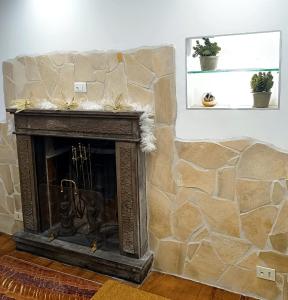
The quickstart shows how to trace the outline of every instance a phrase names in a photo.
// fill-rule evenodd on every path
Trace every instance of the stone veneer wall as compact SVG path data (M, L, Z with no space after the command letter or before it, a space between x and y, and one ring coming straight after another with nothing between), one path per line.
M21 213L22 207L21 209L20 187L18 167L16 148L15 137L7 134L7 130L8 128L6 124L0 124L0 232L5 232L11 234L18 230L22 229L22 222L15 220L15 213Z
M61 96L61 89L66 97L73 97L73 81L88 81L88 98L96 101L122 93L133 101L142 104L151 104L155 109L157 151L147 156L147 192L149 207L149 227L150 247L155 253L155 269L238 292L274 300L287 298L288 246L288 195L286 178L288 178L288 154L251 139L244 139L216 142L194 142L175 140L175 128L176 108L174 48L168 47L146 48L124 53L110 52L68 53L57 53L34 57L19 57L3 64L6 104L16 97L32 96L41 98ZM276 283L255 278L255 270L257 264L271 267L277 270ZM14 178L15 190L19 181ZM10 148L15 149L14 145L8 143ZM5 178L9 172L6 166ZM15 156L12 165L16 166Z

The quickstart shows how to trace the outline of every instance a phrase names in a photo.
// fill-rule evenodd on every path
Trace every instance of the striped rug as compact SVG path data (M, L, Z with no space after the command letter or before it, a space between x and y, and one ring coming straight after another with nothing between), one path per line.
M6 255L5 255L0 258L0 300L8 300L12 299L23 300L30 299L53 300L88 300L103 286L99 283L50 269L45 267L39 266L29 262Z

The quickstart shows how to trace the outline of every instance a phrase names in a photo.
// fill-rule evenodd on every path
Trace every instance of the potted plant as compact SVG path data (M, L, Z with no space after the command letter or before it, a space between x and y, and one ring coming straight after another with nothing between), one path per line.
M197 46L193 47L194 52L192 56L195 57L199 56L200 60L201 70L205 71L208 70L214 70L217 68L218 58L217 54L221 51L221 47L218 46L217 42L211 42L209 38L203 38L204 42L204 46L200 44L199 40L196 40L196 45Z
M274 83L273 80L273 76L270 71L269 73L261 72L257 73L259 74L254 74L251 79L251 85L254 101L254 107L259 108L267 108L269 105L270 100L271 96L271 87L272 89Z

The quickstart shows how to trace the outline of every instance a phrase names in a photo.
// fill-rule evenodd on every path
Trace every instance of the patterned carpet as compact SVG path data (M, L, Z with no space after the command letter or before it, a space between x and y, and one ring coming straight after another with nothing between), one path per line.
M36 265L7 255L0 258L0 300L8 300L12 299L23 300L27 299L56 300L84 300L89 299L99 290L102 285L98 283L75 276L67 274Z

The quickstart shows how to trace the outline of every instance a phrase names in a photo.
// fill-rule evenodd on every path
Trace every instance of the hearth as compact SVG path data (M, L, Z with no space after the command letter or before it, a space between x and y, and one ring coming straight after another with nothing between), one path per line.
M17 113L13 110L7 110L14 114L20 175L24 231L14 235L17 249L26 251L115 276L138 282L144 279L152 264L152 254L148 251L147 234L147 221L145 187L145 156L140 150L140 129L139 124L140 112L115 113L109 112L70 111L26 110Z

